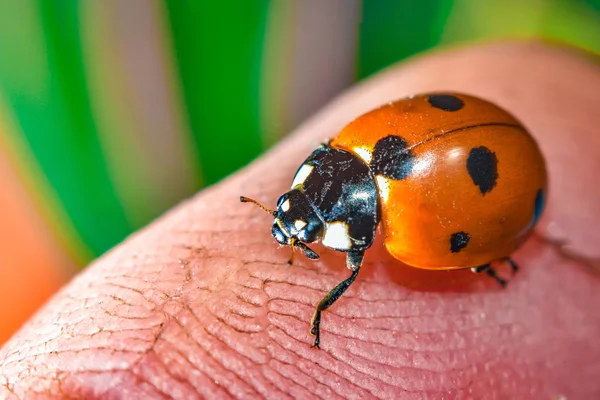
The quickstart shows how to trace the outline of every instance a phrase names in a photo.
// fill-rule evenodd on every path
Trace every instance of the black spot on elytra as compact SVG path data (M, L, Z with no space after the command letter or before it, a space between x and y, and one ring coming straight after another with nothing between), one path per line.
M454 96L450 95L432 95L428 97L429 103L434 107L446 111L451 112L458 111L463 108L464 104L462 100Z
M535 201L534 211L533 224L534 225L537 223L542 213L544 207L545 199L544 193L542 189L539 189L537 193Z
M460 231L462 232L457 232L452 234L450 240L450 249L452 253L456 253L466 247L470 239L470 235L468 233L464 232Z
M494 152L483 146L471 149L467 162L467 170L475 185L479 187L480 191L484 195L489 192L495 187L498 178L497 165L497 158Z
M375 175L381 175L394 180L401 180L406 178L411 174L414 164L415 156L409 148L407 141L403 138L399 136L390 135L379 140L375 146L372 160L370 166Z

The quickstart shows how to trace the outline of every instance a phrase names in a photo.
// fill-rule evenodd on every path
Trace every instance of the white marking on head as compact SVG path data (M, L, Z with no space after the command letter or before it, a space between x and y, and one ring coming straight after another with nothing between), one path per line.
M303 184L310 174L314 168L313 166L305 164L303 164L296 174L293 180L291 187L293 189L297 187L299 185Z
M390 192L390 183L388 179L381 175L377 175L376 177L376 181L378 188L380 198L383 202L387 202L389 200Z
M372 153L367 148L363 147L356 147L352 149L354 150L353 151L368 164L371 162L372 158Z
M352 243L349 232L349 228L346 222L337 221L337 222L328 223L326 226L325 233L322 240L323 245L336 250L347 250L352 247Z
M282 231L286 236L290 236L290 234L287 230L283 225L282 221L278 218L277 219L276 217L275 222Z
M288 211L290 207L290 203L289 199L286 199L281 205L280 207L282 211L286 212Z
M307 222L299 219L297 220L295 220L294 224L295 228L299 231L307 225Z

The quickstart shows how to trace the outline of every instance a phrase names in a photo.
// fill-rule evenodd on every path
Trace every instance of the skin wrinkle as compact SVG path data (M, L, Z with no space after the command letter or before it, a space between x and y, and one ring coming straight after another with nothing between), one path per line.
M207 371L204 371L200 368L206 368L205 363L199 364L193 361L189 356L184 356L184 359L201 373L204 374L219 387L229 395L227 396L233 397L232 393L224 386L220 384L218 378L213 377L211 378ZM191 335L182 323L180 323L176 318L172 321L180 327L183 334L187 336L191 345L200 348L204 354L208 357L212 359L210 352L207 351L194 340ZM170 343L176 348L176 342ZM213 360L215 364L218 364L217 360ZM178 353L182 350L177 349Z
M150 378L147 378L140 375L139 371L136 371L139 364L135 362L130 369L132 373L138 380L152 388L153 397L157 395L163 398L168 398L170 397L168 393L160 389L157 385L150 381ZM147 362L145 368L151 365L156 365L156 362ZM170 385L173 385L173 382L169 382Z
M224 340L223 338L218 335L218 328L210 328L212 329L205 328L206 332L216 340L222 344L228 349L234 351L235 354L238 350L234 348L234 344L229 341ZM238 352L244 360L249 361L255 364L260 365L265 363L264 357L255 357L258 358L263 358L263 360L258 361L257 359L253 359L245 354ZM225 321L220 319L216 317L217 321L221 322L220 327L227 328L232 328ZM235 331L238 333L246 334L246 332ZM212 316L215 317L215 315L211 313Z
M281 360L272 359L269 364L277 364L272 369L300 386L305 388L312 394L319 397L331 399L333 395L340 398L330 387L320 382L315 382L310 376L303 372L293 364L280 361ZM321 390L318 389L325 389L325 393ZM294 370L291 373L287 370Z
M168 398L172 396L176 397L189 399L200 398L196 388L192 385L188 379L174 374L162 358L155 352L151 351L146 355L150 360L146 360L142 365L142 359L130 368L136 376L144 380L153 387L158 392ZM169 381L161 380L161 374L165 374L169 377ZM147 368L151 366L155 368ZM153 381L157 381L155 384Z
M344 380L348 384L347 388L353 388L347 392L351 395L355 395L357 389L360 389L364 391L364 393L370 393L370 390L360 387L356 387L355 383L351 380L335 372L331 372L335 380ZM299 358L308 362L311 364L311 372L315 373L314 372L314 366L319 367L323 371L331 371L324 367L318 362L312 360L304 354L294 354L294 357ZM283 335L288 338L292 339L295 345L299 344L297 340L291 336L287 334L284 330L273 327L271 330L275 330ZM281 336L277 336L271 335L272 339L282 348L285 346L281 343ZM318 377L321 374L317 374ZM278 338L280 341L277 341Z
M256 392L257 396L260 393L264 395L268 393L273 393L269 390L263 390L267 385L260 385L264 387L262 388L257 387L257 380L260 381L264 377L254 375L256 376L252 376L250 380L252 389ZM222 343L225 348L233 351L233 354L236 354L234 349L233 349L216 335L212 332L208 332L208 334L218 341ZM253 367L252 362L250 359L242 355L245 361L250 361L250 363L244 362L245 365L251 372ZM230 364L228 369L228 365L223 364L229 371L233 370ZM224 361L228 360L224 356ZM241 376L240 377L241 380L244 381Z
M296 357L291 351L285 350L279 342L274 341L270 346L272 358L276 361L289 365L293 365L301 371L304 375L313 379L315 384L324 386L333 391L335 390L331 383L337 380L339 383L339 378L335 379L326 379L327 374L333 375L330 372L322 369L316 373L314 377L311 376L310 372L315 373L314 368L318 367L311 361L303 358L299 360L291 361ZM352 394L348 391L344 394L337 392L336 393L346 398ZM279 329L275 328L271 328L271 330L276 330L279 332L284 333ZM349 384L345 387L351 387L350 382L346 382ZM339 390L341 386L337 385ZM274 339L276 338L272 335L271 335Z
M293 398L306 398L310 397L315 398L320 398L324 397L324 394L314 390L311 379L307 381L299 378L303 375L296 370L291 374L286 370L289 368L294 369L293 366L283 364L279 365L278 366L276 360L272 363L276 365L269 369L265 369L265 372L272 372L292 383L283 388L280 389L293 391L291 394ZM329 390L326 395L330 397L332 394Z
M407 335L419 335L423 344L423 338L430 334L440 335L448 333L455 334L461 334L460 339L463 343L467 336L490 329L505 327L511 327L514 325L507 323L461 329L452 329L438 330L440 329L425 331L416 329L408 330L402 330L386 328L369 329L369 332L381 332L393 334L403 334L403 338ZM361 327L356 330L357 335L342 335L333 331L328 333L334 333L339 338L356 340L357 339L364 343L383 346L387 349L401 349L405 351L410 351L410 346L398 346L398 340L394 339L385 342L381 340L371 340L361 333L368 330ZM306 319L297 315L289 314L279 311L270 311L278 316L289 317L297 320L301 325ZM443 344L443 349L445 352L452 351L465 350L468 346L455 347L449 346L447 340ZM339 321L335 319L332 325L341 327L337 331L346 331L343 326L345 320L341 317ZM421 347L418 352L425 352L429 351L433 352L441 350L426 350ZM270 322L276 324L276 319ZM397 320L390 319L390 323ZM491 336L489 334L480 336Z
M284 376L275 370L271 369L267 369L263 368L263 372L265 376L274 386L278 388L280 393L284 396L282 397L288 399L293 399L298 397L291 394L287 394L286 391L293 392L296 385L293 385L294 381ZM305 395L302 397L307 398L307 396ZM297 389L303 389L302 387Z
M222 367L218 360L211 356L211 352L194 340L192 336L188 334L186 329L184 325L181 325L181 327L184 332L188 337L190 339L190 343L194 344L200 348L205 356L211 359L214 364L210 369L214 369L214 365L216 365ZM225 386L221 385L220 380L225 379L226 381L226 376L221 376L221 378L213 378L218 386L222 387L230 396L234 396L232 394ZM189 359L188 361L197 368L201 365ZM240 380L240 377L233 372L229 371L231 375L233 375L235 379ZM203 326L201 330L204 330Z
M317 247L322 258L313 263L300 256L292 268L285 265L290 248L278 248L269 234L271 219L256 210L236 203L241 193L271 205L286 186L300 163L321 140L344 125L350 118L415 88L457 89L462 85L505 106L537 108L531 119L519 116L528 127L534 121L535 133L552 131L552 121L540 121L548 96L538 99L534 90L521 89L527 85L543 87L543 80L516 84L520 91L507 94L508 85L487 80L490 60L531 67L532 58L549 70L566 58L570 71L579 68L568 53L537 44L494 44L456 52L453 57L434 55L391 70L337 99L269 154L245 170L179 206L92 265L57 296L0 351L0 398L5 387L20 399L34 392L51 391L59 397L99 398L98 386L111 383L103 398L122 398L126 386L133 393L158 398L182 397L183 389L203 398L209 390L201 382L215 381L225 398L284 398L284 390L301 398L330 396L328 390L344 398L405 398L473 397L500 398L545 398L558 393L578 398L595 398L599 391L591 385L599 369L600 349L596 343L585 340L600 331L600 312L588 304L598 297L598 280L580 260L566 259L562 248L549 241L545 226L565 213L556 206L587 195L582 191L587 178L571 179L568 196L554 188L565 176L555 177L558 164L552 164L549 208L538 231L514 257L523 267L514 277L502 266L502 275L512 280L504 291L482 276L473 276L469 272L435 273L407 268L390 258L380 243L371 249L357 282L324 316L322 351L311 349L308 327L316 302L348 273L342 255ZM84 362L81 344L87 342L111 373ZM583 89L564 75L555 85L568 86L574 97ZM584 166L596 147L586 144L587 150L576 158ZM582 236L565 224L568 239ZM495 76L500 77L511 68L503 66ZM557 151L545 145L544 151L554 155ZM470 65L456 74L456 65ZM511 79L523 79L511 69ZM481 62L468 61L478 53ZM216 203L224 212L213 213ZM143 352L127 353L132 346ZM558 115L553 104L549 116ZM588 218L598 215L587 208ZM429 76L414 71L434 71ZM48 355L33 355L45 349Z
M158 338L160 334L161 333L158 333L151 347L146 351L152 351L154 344ZM96 350L96 351L101 349L102 348L97 346L93 349ZM134 290L132 289L133 290L133 291L138 293L143 294L141 291ZM120 352L122 353L127 352L126 350L121 349ZM61 354L65 354L65 350L62 350ZM121 288L124 288L131 289L126 287L121 286ZM110 349L111 351L115 351L114 349ZM120 318L125 318L122 316L120 316ZM72 351L78 351L76 350L69 350ZM135 362L134 365L136 364Z
M376 370L381 364L386 366L386 374L381 378L388 383L397 387L401 387L406 391L418 393L429 390L426 386L434 385L439 390L438 393L443 393L455 389L465 387L464 382L467 378L465 372L472 371L472 366L461 368L452 367L451 371L445 370L436 371L430 368L420 368L408 366L399 367L391 365L391 363L385 363L355 354L350 351L344 351L344 356L340 355L338 359L348 360L348 362L354 361L358 365L364 366L361 372L374 377L379 374ZM424 385L420 382L414 381L407 377L407 372L411 373L417 372L426 378L422 380L428 384ZM450 380L449 386L445 387L443 383Z
M143 360L152 354L156 355L154 365L160 367L161 363L166 368L161 369L168 375L177 380L181 381L181 379L175 377L169 373L169 370L155 352L154 350L159 343L159 340L162 339L162 329L157 335L151 348L145 351L145 357L141 357L138 361L134 362L130 369L134 372L132 372L140 381L144 382L152 387L157 391L159 395L164 395L165 398L169 397L167 393L160 389L153 383L149 381L150 378L143 377L139 375L139 372L135 372L141 364ZM148 366L147 362L144 370Z
M413 389L407 387L411 382L407 379L401 378L401 372L407 370L407 368L401 369L396 369L396 371L392 371L386 370L386 373L381 377L377 377L378 373L372 369L376 366L370 366L360 361L365 359L361 357L356 357L354 360L351 358L335 356L333 353L331 357L338 361L344 360L344 362L350 365L355 361L359 361L353 363L364 367L356 370L377 380L385 380L387 384L402 388L403 391L408 392L413 392L418 393L428 389L423 388ZM434 381L430 375L423 379L429 385ZM441 393L453 388L442 388ZM431 371L421 370L421 375L424 372L429 372ZM397 372L399 376L392 373ZM454 368L452 372L456 372Z
M378 376L370 376L361 371L357 368L346 362L333 364L330 360L341 361L331 353L323 358L317 358L312 354L306 353L304 349L300 349L297 354L300 355L306 354L308 359L312 359L317 364L324 367L326 369L333 371L338 375L345 378L350 382L377 397L381 397L381 395L375 395L373 392L374 387L370 387L367 383L373 380L386 387L391 387L391 385L382 381ZM283 333L298 343L300 341L283 330L282 331Z
M203 346L203 340L195 340L191 336L192 342L196 342L205 351L206 355L212 359L218 364L223 367L224 370L234 375L236 379L240 382L244 382L243 378L237 373L234 370L226 368L222 361L219 361L211 351L211 349ZM206 327L202 326L202 331L211 337L219 342L226 347L228 347L226 343L225 343L213 334L208 331ZM190 307L188 310L194 319L201 325L201 320L198 315L196 315ZM253 394L258 395L258 391L255 387L251 387ZM248 396L248 393L244 393L244 395Z
M442 353L438 351L434 352L412 351L407 351L403 357L393 357L388 354L383 346L375 347L377 346L366 347L362 350L358 350L356 346L347 346L345 351L352 355L364 358L370 362L377 363L401 370L414 370L418 372L423 371L432 372L442 374L447 369L451 369L453 373L458 371L463 372L468 370L472 364L467 358L462 351L446 352ZM422 368L417 365L424 365ZM457 357L460 360L456 361ZM436 364L439 366L437 369Z
M136 375L139 375L139 372L135 372L142 364L142 362L145 358L154 356L157 362L154 364L161 364L166 367L166 365L163 361L158 355L157 348L161 346L166 341L165 334L165 328L167 324L170 319L168 317L166 322L161 323L160 328L157 333L155 337L151 347L145 351L145 357L140 357L140 359L133 364L132 369ZM165 368L165 373L177 380L182 381L178 378L171 374L169 368ZM147 365L146 363L142 366L144 367Z
M166 334L161 335L163 339L162 343L157 343L155 347L168 347L168 350L169 358L173 359L175 354L183 360L184 365L179 365L174 363L168 367L165 362L166 370L172 374L172 371L178 368L184 370L189 367L196 368L196 367L189 359L184 352L177 348L175 342L169 342ZM206 378L202 380L202 386L196 386L202 388L212 383L212 379L201 371L196 369L197 373L193 376L201 376ZM191 383L191 379L180 373L176 376L179 381ZM161 352L156 350L155 355L160 358ZM177 324L180 329L182 325ZM220 389L226 391L225 387ZM142 363L138 364L142 367Z

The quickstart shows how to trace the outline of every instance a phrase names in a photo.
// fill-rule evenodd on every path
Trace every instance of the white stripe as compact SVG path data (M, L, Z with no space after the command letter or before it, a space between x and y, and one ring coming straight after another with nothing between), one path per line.
M296 174L293 180L293 182L291 186L292 189L296 188L297 186L303 184L310 174L314 168L313 166L305 164L303 164Z
M372 154L367 148L361 147L356 147L352 150L368 164L371 162L372 158Z
M386 202L389 200L390 192L390 183L388 179L381 175L377 175L376 180L378 188L380 198L382 202Z

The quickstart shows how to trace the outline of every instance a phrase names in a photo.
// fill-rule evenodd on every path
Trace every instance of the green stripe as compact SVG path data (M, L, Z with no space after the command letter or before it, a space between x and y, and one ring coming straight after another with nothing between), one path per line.
M440 39L443 27L452 7L453 0L406 1L390 0L364 0L362 11L363 15L360 34L359 69L359 78L364 78L393 63L433 47Z
M170 32L165 30L165 11L156 5L163 5L154 0L143 2L109 2L87 1L81 2L79 15L81 22L85 65L92 109L95 117L99 139L114 188L131 226L136 229L146 224L169 207L194 193L200 187L198 159L187 124L182 115L179 88L171 56L172 50L165 44L170 42ZM122 14L135 15L137 20L133 29L129 19L121 18ZM139 55L144 54L142 63ZM145 39L140 43L140 37Z
M263 55L261 83L261 122L263 146L268 147L277 142L286 133L284 128L288 122L286 110L289 106L285 94L289 87L293 47L292 36L292 30L296 28L293 14L295 10L293 2L273 1L270 6L266 22Z
M596 12L600 13L600 0L579 0L581 1L585 4L593 8Z
M260 109L261 66L265 27L269 4L268 0L247 0L212 2L163 0L169 15L175 51L190 123L201 160L201 167L207 184L213 183L247 163L261 152Z
M39 0L20 2L1 2L0 7L0 25L5 33L0 36L0 55L15 54L30 61L5 63L0 71L0 81L33 153L83 240L95 254L100 254L123 238L130 230L107 173L100 149L87 95L79 39L78 2L55 2ZM28 90L23 92L20 84L25 85ZM24 12L28 5L30 12Z

